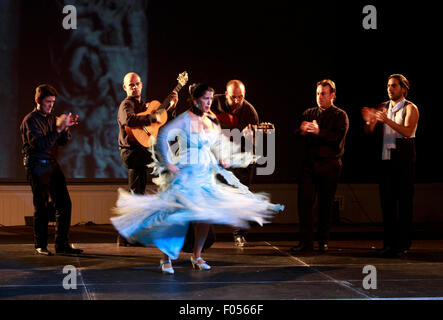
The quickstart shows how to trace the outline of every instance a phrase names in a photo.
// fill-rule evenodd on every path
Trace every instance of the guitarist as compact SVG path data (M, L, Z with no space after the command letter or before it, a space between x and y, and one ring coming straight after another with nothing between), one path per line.
M151 169L146 166L152 161L151 154L148 148L142 146L135 142L130 141L125 130L125 126L133 127L142 126L146 126L156 122L160 122L160 116L151 114L143 115L136 115L146 110L146 104L141 100L141 95L143 84L138 74L132 72L125 75L123 82L123 88L127 96L120 104L118 112L118 116L119 134L118 141L121 158L123 163L128 170L128 186L130 190L136 194L144 194L147 183L148 174ZM173 104L168 113L168 120L175 117L176 106L178 101L178 93L174 91L166 98L173 102Z
M255 109L252 104L245 100L245 85L239 80L232 80L227 83L225 93L214 95L211 111L215 114L220 122L222 129L239 129L246 138L252 139L251 125L255 125L259 123L259 118ZM233 173L238 177L241 183L249 187L252 181L252 177L254 168L252 165L246 168L238 168L232 169ZM237 247L247 247L246 237L246 231L241 229L236 229L234 232L234 242Z

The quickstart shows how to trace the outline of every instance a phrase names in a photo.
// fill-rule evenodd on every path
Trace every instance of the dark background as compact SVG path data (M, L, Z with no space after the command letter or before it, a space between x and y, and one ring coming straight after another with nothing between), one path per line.
M124 37L132 37L138 33L144 34L147 41L147 59L147 70L137 70L137 64L131 69L122 70L115 81L120 82L126 72L145 73L143 97L147 100L162 100L176 84L177 75L185 70L189 72L190 82L208 82L219 94L224 92L226 82L234 78L242 80L246 85L246 98L255 106L261 121L272 122L276 127L276 170L273 175L257 177L256 182L276 183L293 182L295 177L294 165L299 156L293 134L295 120L306 108L315 106L315 86L317 81L326 78L333 79L337 86L336 105L348 112L350 127L347 138L342 181L356 183L375 182L375 175L372 169L376 154L372 140L364 135L360 109L364 106L376 106L387 99L386 89L387 77L393 73L402 73L410 80L411 88L408 98L419 107L420 117L417 133L417 182L442 182L443 174L439 164L442 154L442 136L440 122L443 112L439 101L441 57L437 48L442 28L438 19L438 11L426 2L407 3L372 1L364 2L320 1L300 3L295 1L274 0L265 2L253 1L142 1L147 24L134 29L123 30ZM57 32L61 27L63 1L21 1L14 8L20 19L14 23L0 22L7 31L6 43L13 38L17 43L12 60L18 67L18 73L2 73L3 95L9 97L10 103L3 105L11 129L6 133L20 137L18 128L24 115L33 109L34 88L40 83L53 82L53 78L61 76L51 61L46 38L58 39L63 32L80 32L83 24L78 23L78 30ZM20 152L21 140L17 138L14 146L4 144L1 162L10 168L0 176L5 181L23 181L24 177ZM87 158L75 160L88 168L82 176L66 173L68 179L89 182L127 178L115 171L107 171L99 177L93 167L94 147L91 153ZM362 27L363 7L369 3L377 8L377 30L366 30ZM117 99L108 103L110 121L116 119L118 104L124 97L124 91L114 85L112 90ZM186 88L180 92L179 109L185 111L187 92ZM131 57L126 54L106 63L123 65ZM112 140L103 145L117 156L117 140ZM94 79L94 70L82 64L83 73ZM61 162L66 168L70 162L61 153ZM73 129L73 139L81 133L82 127ZM110 129L114 138L118 131L116 120L115 127ZM65 111L61 102L57 107L56 113ZM113 0L106 3L112 11ZM87 124L88 117L80 120Z

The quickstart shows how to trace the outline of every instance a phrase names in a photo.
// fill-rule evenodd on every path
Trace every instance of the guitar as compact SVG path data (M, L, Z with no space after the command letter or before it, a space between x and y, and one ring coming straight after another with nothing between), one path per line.
M217 118L221 125L226 125L230 127L233 126L238 126L238 119L233 115L229 113L219 113L214 115L217 117ZM261 131L266 134L270 133L271 130L275 130L275 128L274 124L267 122L263 122L255 125L251 125L251 128L254 133L258 131Z
M156 122L146 126L138 127L132 127L126 126L125 129L126 132L130 141L135 142L145 147L150 147L154 144L160 128L162 126L166 123L168 117L167 113L173 104L167 99L162 103L156 100L154 100L146 104L147 108L145 111L137 114L138 116L152 114L158 114L160 117L160 122ZM187 82L188 80L188 75L186 71L180 73L177 79L178 83L173 90L178 93Z
M261 131L266 134L270 134L272 130L275 130L275 128L274 124L268 122L264 122L256 125L252 125L252 130L253 128L254 133L258 131Z

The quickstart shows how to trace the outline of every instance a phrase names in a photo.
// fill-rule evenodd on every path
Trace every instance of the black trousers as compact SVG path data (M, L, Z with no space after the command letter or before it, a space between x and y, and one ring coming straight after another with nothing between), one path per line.
M46 248L48 243L48 227L49 217L51 209L49 203L49 196L56 208L56 225L55 246L64 246L68 244L68 237L71 220L72 203L67 188L65 177L61 169L56 161L52 161L47 163L43 163L36 160L31 160L27 168L28 180L30 183L33 195L34 213L34 242L36 248Z
M381 172L379 189L384 229L384 247L388 246L400 250L407 250L411 247L412 239L413 206L415 171L415 141L411 139L397 139L397 149L391 151L391 160L385 160L381 161L380 174Z
M136 194L144 194L152 169L147 167L147 164L151 163L152 159L150 151L146 148L142 147L136 147L132 149L121 149L120 153L123 164L128 168L128 188Z
M321 243L327 243L329 240L332 215L333 203L341 171L342 165L340 159L325 159L306 163L303 165L299 179L298 188L298 209L301 241L311 245L314 239L313 216L313 208L316 197L318 201L318 233L317 240Z

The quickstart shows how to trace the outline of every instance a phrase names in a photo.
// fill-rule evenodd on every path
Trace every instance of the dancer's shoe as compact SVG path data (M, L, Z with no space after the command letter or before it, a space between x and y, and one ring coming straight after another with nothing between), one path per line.
M194 257L192 255L190 259L192 264L192 265L194 269L197 268L199 268L201 270L209 270L212 268L200 257L199 257L196 259L192 258ZM199 263L199 261L201 261L204 263Z
M172 268L172 264L170 259L166 259L166 260L161 259L160 262L160 266L163 274L170 274L170 275L174 274L174 269ZM171 264L171 267L167 268L166 269L165 264L169 264L167 263Z

